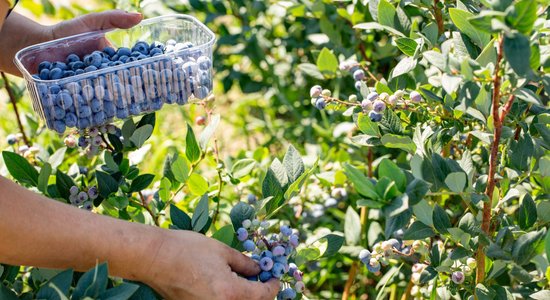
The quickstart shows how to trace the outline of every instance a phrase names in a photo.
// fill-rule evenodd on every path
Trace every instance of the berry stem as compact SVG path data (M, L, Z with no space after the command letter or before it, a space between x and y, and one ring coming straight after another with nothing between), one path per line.
M16 101L18 101L17 100L9 81L7 77L4 72L0 72L4 81L4 84L14 110L16 117L19 129L22 135L23 140L25 144L26 145L30 147L30 142L27 137L20 117Z
M141 201L141 206L146 209L151 216L156 226L159 226L159 222L157 218L150 208L149 207L144 196L143 195L141 191L137 193L139 194Z
M115 152L115 149L113 148L105 137L104 134L100 134L101 137L107 148L108 149L112 152Z

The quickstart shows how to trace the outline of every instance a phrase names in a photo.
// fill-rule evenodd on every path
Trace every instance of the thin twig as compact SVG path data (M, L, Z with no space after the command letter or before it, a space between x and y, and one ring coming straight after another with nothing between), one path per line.
M141 191L138 192L138 193L140 197L141 201L141 206L146 209L151 216L155 224L155 225L159 226L159 223L157 218L149 207L146 200Z
M23 140L26 145L29 146L31 145L29 140L26 135L25 132L19 113L16 101L17 101L12 88L8 79L4 72L0 72L2 77L4 81L4 84L13 107L16 117L19 129L22 135Z

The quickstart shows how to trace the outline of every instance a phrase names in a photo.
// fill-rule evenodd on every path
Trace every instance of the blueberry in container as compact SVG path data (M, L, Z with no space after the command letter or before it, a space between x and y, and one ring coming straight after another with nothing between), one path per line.
M212 49L216 39L213 32L193 17L185 15L166 15L145 20L135 27L128 29L112 29L85 33L35 45L22 49L16 54L15 63L25 78L35 112L44 120L48 128L62 134L69 128L76 128L82 130L112 122L115 118L122 119L159 110L166 104L183 105L194 99L204 99L212 92Z

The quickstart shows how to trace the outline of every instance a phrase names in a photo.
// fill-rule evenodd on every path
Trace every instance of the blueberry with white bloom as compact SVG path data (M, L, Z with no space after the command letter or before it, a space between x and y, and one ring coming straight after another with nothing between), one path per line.
M380 100L375 100L373 106L373 110L378 113L379 113L385 110L386 107L385 102L384 102Z
M410 94L410 100L417 103L422 101L423 100L421 94L416 91L412 91Z

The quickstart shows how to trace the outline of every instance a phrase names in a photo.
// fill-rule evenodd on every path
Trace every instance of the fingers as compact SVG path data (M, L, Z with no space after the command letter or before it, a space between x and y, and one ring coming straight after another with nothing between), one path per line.
M124 29L132 27L139 23L143 17L141 13L131 12L127 12L120 10L111 10L103 12L87 14L68 21L62 22L53 27L53 36L55 39L91 31L108 29L113 28L122 28Z
M279 290L279 280L275 279L271 279L264 283L260 282L250 281L239 277L239 283L241 286L241 288L235 288L234 290L237 294L237 299L262 299L271 300L275 298Z
M226 258L228 263L233 271L241 275L248 276L252 276L256 275L260 273L260 268L258 264L253 260L247 256L235 250L228 247L227 252Z

